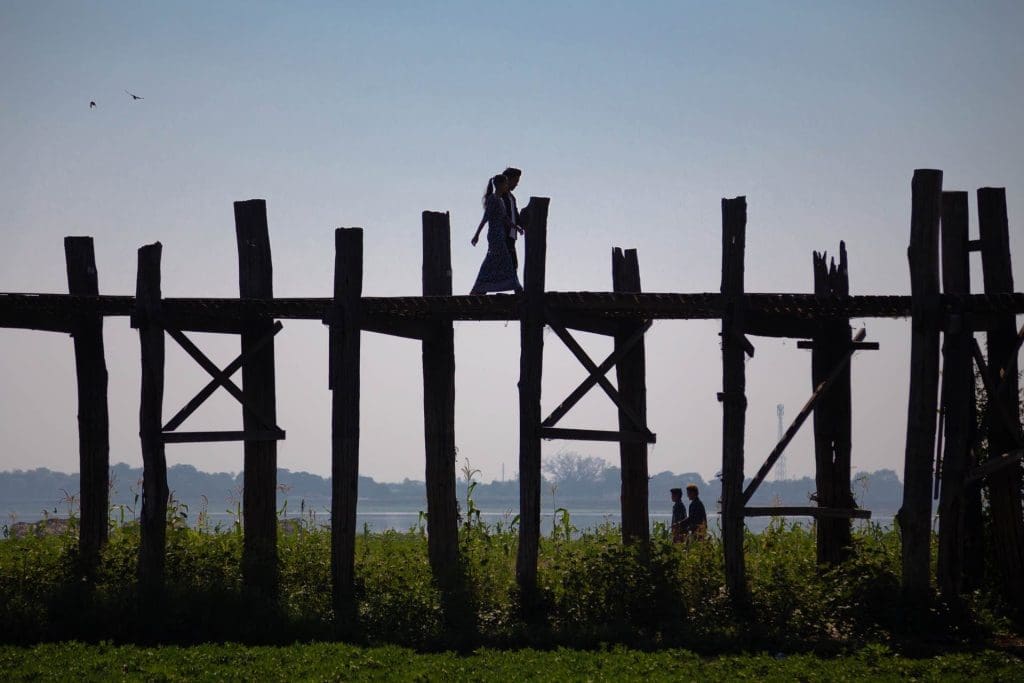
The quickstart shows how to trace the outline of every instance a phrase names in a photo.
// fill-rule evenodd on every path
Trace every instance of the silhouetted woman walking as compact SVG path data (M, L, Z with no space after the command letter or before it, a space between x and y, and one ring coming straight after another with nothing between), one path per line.
M485 222L488 226L487 236L488 250L474 285L470 293L475 295L512 290L518 292L522 290L511 254L508 249L507 234L516 229L501 196L509 191L509 182L506 176L499 174L490 179L483 199L484 215L471 241L474 246L478 243L480 233Z

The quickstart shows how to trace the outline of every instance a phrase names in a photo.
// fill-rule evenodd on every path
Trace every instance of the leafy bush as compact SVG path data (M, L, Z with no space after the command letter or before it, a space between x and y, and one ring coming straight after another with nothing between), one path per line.
M593 646L614 641L641 647L683 646L702 651L756 647L800 650L817 647L847 647L866 642L895 642L908 634L900 609L898 534L872 525L856 530L850 560L833 570L816 566L814 532L776 519L763 533L746 535L745 552L753 604L751 613L736 614L726 597L721 542L714 536L687 544L673 544L665 525L655 525L649 545L625 546L615 525L577 532L565 510L551 535L541 541L538 579L542 596L540 618L523 619L515 581L518 519L511 517L489 526L473 513L464 516L460 534L461 574L464 584L456 602L472 621L462 633L454 633L431 573L423 524L407 532L361 533L356 542L356 590L359 623L349 636L370 643L390 642L429 649L467 642L505 646ZM259 643L328 639L336 632L331 602L329 531L309 519L278 534L280 592L278 602L269 605L244 593L240 568L242 534L238 524L224 530L168 524L165 597L158 605L139 606L136 577L139 532L136 524L115 527L91 582L79 566L73 529L65 535L0 540L0 641L23 643L65 639L188 643L231 640ZM970 638L991 621L987 610L974 611L973 606L989 604L987 595L978 594L966 610L955 614L937 604L929 628L945 637Z

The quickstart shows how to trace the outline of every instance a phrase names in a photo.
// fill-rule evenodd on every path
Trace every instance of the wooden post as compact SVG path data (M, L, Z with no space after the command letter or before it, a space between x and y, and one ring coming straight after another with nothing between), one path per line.
M851 487L851 372L849 363L844 363L830 390L814 408L814 426L817 502L821 508L855 508ZM851 348L852 336L849 319L824 322L815 337L812 352L812 386L817 387L844 359ZM850 518L821 518L816 521L817 560L819 564L837 565L848 556L851 539ZM841 242L838 268L833 260L830 268L825 253L813 255L815 294L821 296L849 296L848 264L845 243Z
M722 474L722 517L726 583L731 600L736 607L745 608L750 604L746 580L743 550L744 524L743 482L744 476L744 442L746 399L745 392L745 358L742 340L743 336L744 312L743 308L746 205L745 197L722 200L722 272L721 291L725 304L722 318L721 339L723 358L723 389L720 399L723 403Z
M986 479L994 539L993 546L1006 597L1016 609L1024 611L1024 522L1021 504L1021 464L1006 467L999 475ZM1002 380L1003 388L988 399L988 435L989 457L994 457L1020 447L1017 437L1000 416L1005 414L1020 428L1019 384L1016 372L1012 371L1000 378L997 373L1010 365L1012 357L1017 353L1015 315L1008 313L997 316L987 330L987 351L992 385L997 386ZM1008 221L1004 188L981 188L977 196L985 294L1013 293L1013 278L1010 255Z
M944 414L944 447L940 475L939 526L937 576L939 588L947 600L956 600L961 594L964 584L966 535L970 532L966 526L965 478L971 464L971 449L974 431L974 388L970 340L973 334L970 322L962 311L951 311L944 335L941 403ZM945 294L965 295L970 293L969 253L968 248L968 197L966 192L942 192L941 240L942 281Z
M620 442L622 534L624 543L645 542L649 541L648 495L648 450L646 442ZM645 348L642 338L617 364L616 369L619 392L625 404L646 424ZM636 249L623 250L615 248L612 257L613 287L615 292L641 292L641 284ZM644 321L630 321L621 324L614 338L616 351L620 350L630 339L639 327L643 326ZM620 433L634 430L633 423L627 414L620 409L618 415Z
M107 395L108 377L104 359L103 318L99 315L90 315L77 318L72 329L74 344L77 380L80 488L80 519L79 546L81 558L90 575L97 565L100 550L107 541L109 468L109 425ZM98 296L98 279L92 237L65 237L64 243L69 293L73 295Z
M160 271L162 245L159 242L139 248L135 310L132 324L139 330L141 357L140 434L143 465L143 481L138 576L142 597L148 602L160 593L163 585L167 499L168 493L165 453L162 437L162 406L164 386L164 332L160 315L161 302Z
M911 279L912 309L912 330L907 434L905 455L903 505L898 515L902 541L902 585L905 597L912 603L922 603L928 598L931 524L932 472L936 429L940 316L939 299L939 226L941 214L942 173L938 170L915 170L912 183L911 233L908 254Z
M334 308L330 331L330 341L332 405L332 464L331 563L335 616L339 626L344 630L352 624L356 616L354 589L354 565L358 484L360 426L360 367L361 303L363 268L363 232L361 228L340 228L335 231L336 251L334 281Z
M273 440L245 440L244 445L244 477L243 500L244 534L242 566L244 587L272 599L277 592L277 536L276 499L277 443ZM273 299L272 266L265 200L248 200L234 203L239 269L239 290L241 298ZM255 348L272 329L273 320L248 321L241 331L241 352L253 354L242 366L242 390L247 403L276 425L275 369L273 339ZM259 418L243 408L243 428L246 433L265 429Z
M458 512L456 494L456 462L454 420L455 410L455 360L453 325L451 319L430 322L422 344L425 451L428 523L428 551L433 573L445 599L445 612L450 622L459 608ZM422 215L423 245L422 291L424 296L452 296L452 276L449 214L426 211Z
M538 554L540 531L541 478L541 442L539 432L541 421L541 385L543 358L544 302L547 217L549 199L532 197L524 212L529 218L525 239L524 293L520 327L521 333L521 362L519 386L520 412L519 474L520 482L520 522L516 574L524 609L529 613L535 604Z

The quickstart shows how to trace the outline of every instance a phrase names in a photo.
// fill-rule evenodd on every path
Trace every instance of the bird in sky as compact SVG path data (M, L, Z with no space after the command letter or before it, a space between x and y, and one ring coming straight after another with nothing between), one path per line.
M90 101L89 104L89 108L92 109L96 107L96 102L94 101Z
M129 91L125 90L125 91L133 100L140 100L144 99L144 98L134 94Z

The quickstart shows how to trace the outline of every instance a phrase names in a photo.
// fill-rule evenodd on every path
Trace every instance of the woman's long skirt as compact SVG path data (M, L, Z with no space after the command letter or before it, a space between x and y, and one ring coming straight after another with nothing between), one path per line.
M489 224L487 236L488 244L488 250L472 290L470 294L484 294L489 292L522 291L522 287L511 254L508 249L508 242L500 225Z

